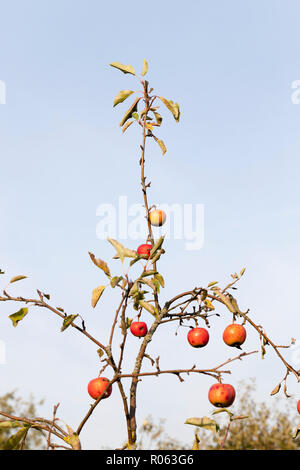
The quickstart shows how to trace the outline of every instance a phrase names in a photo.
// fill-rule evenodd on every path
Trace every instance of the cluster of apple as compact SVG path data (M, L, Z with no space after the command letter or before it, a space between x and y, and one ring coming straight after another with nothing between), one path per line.
M235 390L233 386L229 384L218 383L211 386L209 390L208 397L210 403L217 407L227 407L231 406L235 398ZM243 325L233 323L226 327L223 333L223 340L228 346L235 347L240 347L244 342L246 338L246 331ZM197 327L198 328L192 328L188 333L187 338L190 345L196 348L201 348L207 345L209 338L209 334L206 329Z
M208 393L208 398L211 404L217 407L227 407L231 406L235 399L235 390L233 386L229 384L218 383L211 386ZM227 326L223 333L223 341L229 346L239 348L244 342L246 338L246 331L243 325L234 323ZM98 377L89 381L88 388L88 393L94 400L103 394L102 398L108 398L112 392L112 384L108 388L109 379L105 377ZM209 332L204 328L191 328L187 335L188 342L192 347L199 348L206 346L209 340ZM145 337L148 331L146 322L136 321L131 323L130 328L131 333L137 337ZM166 220L166 214L161 210L152 210L149 215L149 219L152 226L162 226ZM149 243L140 245L137 249L137 253L144 256L146 259L150 257L150 253L153 246ZM298 413L300 414L300 399L297 404Z

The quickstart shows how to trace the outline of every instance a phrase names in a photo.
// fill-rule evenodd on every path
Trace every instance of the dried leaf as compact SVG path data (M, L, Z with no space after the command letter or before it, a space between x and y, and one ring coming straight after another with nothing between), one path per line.
M9 284L10 282L10 284L26 278L27 278L27 276L19 275L14 277L10 280Z
M278 393L279 392L281 387L281 383L279 383L273 390L270 395L274 395Z
M95 254L93 254L89 252L89 255L94 264L98 267L103 270L105 274L109 277L111 277L111 274L108 266L107 263L102 260L98 258L97 260L94 255Z
M92 293L92 297L91 304L93 308L95 308L105 289L105 286L100 286L96 288L95 288Z

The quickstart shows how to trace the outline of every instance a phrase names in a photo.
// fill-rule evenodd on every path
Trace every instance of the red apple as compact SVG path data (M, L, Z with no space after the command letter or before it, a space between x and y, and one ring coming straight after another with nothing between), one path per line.
M89 382L88 387L88 392L91 397L95 399L96 399L100 396L107 386L109 379L108 379L104 377L99 377L94 379L93 379ZM103 395L101 399L107 398L111 395L112 391L112 385L110 385Z
M147 325L145 322L132 322L130 326L130 330L133 335L137 337L143 337L147 334L148 330Z
M246 331L245 329L242 325L234 323L229 325L225 328L225 329L223 333L223 339L226 344L232 347L235 347L240 348L240 345L243 344L246 338Z
M297 410L300 415L300 399L297 404Z
M193 328L188 332L187 337L188 341L190 345L196 348L200 348L205 346L208 343L209 339L209 334L207 330L203 328Z
M233 386L229 384L218 383L213 385L212 385L209 390L208 396L209 400L214 406L219 407L226 407L231 406L234 401L235 397L235 390Z
M137 249L137 253L141 255L147 255L147 259L148 258L150 257L150 253L152 249L152 245L150 244L141 244Z
M166 219L166 215L164 211L160 210L154 210L150 212L149 217L149 218L151 225L156 226L161 226L165 223Z

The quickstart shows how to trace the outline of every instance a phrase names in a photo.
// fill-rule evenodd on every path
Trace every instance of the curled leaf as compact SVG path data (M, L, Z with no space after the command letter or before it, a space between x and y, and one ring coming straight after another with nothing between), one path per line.
M17 312L13 314L9 315L9 317L12 321L13 322L13 326L16 327L18 325L19 321L23 320L23 318L27 315L28 311L28 308L24 307L26 308L22 308Z
M274 395L278 393L279 392L281 387L281 383L279 383L272 391L270 395Z
M92 293L92 297L91 304L93 308L95 308L105 289L105 286L100 286L96 288L95 288Z
M23 275L19 275L14 277L10 280L10 284L26 278L28 277Z
M109 268L106 262L105 262L99 258L97 260L94 255L95 254L93 254L89 252L89 255L94 264L99 268L103 270L105 274L109 277L111 277L110 269Z
M165 105L173 115L173 116L177 123L178 122L179 122L180 115L179 104L177 103L175 103L171 100L166 99L163 97L159 97L160 99Z

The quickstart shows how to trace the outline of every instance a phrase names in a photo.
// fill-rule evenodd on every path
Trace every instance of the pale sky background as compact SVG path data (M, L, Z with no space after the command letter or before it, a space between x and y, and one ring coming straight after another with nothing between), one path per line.
M129 204L141 202L138 161L139 145L137 130L132 127L123 136L118 125L126 105L112 109L112 101L119 90L134 87L135 79L108 66L111 61L119 61L141 70L144 57L149 63L148 78L158 93L181 104L181 122L177 125L166 109L164 125L159 134L165 141L169 151L163 158L158 148L152 145L148 155L146 173L153 182L148 196L153 203L205 204L205 244L199 251L185 251L184 240L168 241L160 269L167 282L161 298L165 300L179 292L217 280L224 284L233 272L248 267L237 292L241 309L250 308L252 316L278 344L288 344L292 336L299 340L299 304L297 300L299 281L299 191L300 107L291 103L292 81L300 79L299 26L300 3L296 0L202 1L111 2L66 0L13 1L0 3L0 80L6 81L7 105L0 105L1 201L1 267L7 274L1 278L3 288L12 275L23 274L30 278L9 288L11 293L33 296L36 288L51 294L53 306L63 306L68 313L81 313L88 329L103 342L108 342L108 328L119 300L116 291L106 292L95 310L90 307L91 289L106 281L105 276L89 261L88 250L107 261L117 275L118 262L111 260L114 252L110 244L96 237L96 210L100 203L117 204L119 195L127 195ZM92 402L86 391L88 381L98 375L99 362L95 346L74 330L60 333L61 321L49 312L34 309L15 330L7 316L17 311L18 305L1 304L0 340L6 343L7 364L0 366L0 395L15 388L26 399L32 391L37 399L46 398L40 414L51 417L54 403L61 402L59 416L75 429ZM175 376L143 380L138 391L138 418L140 423L149 414L167 419L168 434L190 443L195 429L184 424L186 417L209 415L212 409L206 396L213 379L193 375L180 384ZM149 349L152 356L161 356L161 367L212 367L237 354L222 343L221 335L232 315L221 309L222 317L211 322L211 340L205 350L194 350L187 344L185 327L174 336L176 327L161 327ZM116 386L112 395L97 408L81 435L84 448L119 447L126 438L124 420L120 421L121 404ZM239 379L256 376L257 380L257 398L275 406L269 393L283 377L286 370L269 349L265 361L253 355L231 366L232 374L226 381L237 387ZM139 340L129 336L127 370L131 371ZM299 397L299 386L293 377L289 379L292 408ZM248 327L247 352L259 346L257 335ZM286 357L300 368L291 351L285 351ZM152 317L145 311L144 320L150 323ZM127 246L136 248L135 242L129 239Z

